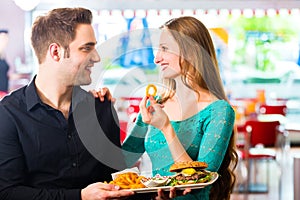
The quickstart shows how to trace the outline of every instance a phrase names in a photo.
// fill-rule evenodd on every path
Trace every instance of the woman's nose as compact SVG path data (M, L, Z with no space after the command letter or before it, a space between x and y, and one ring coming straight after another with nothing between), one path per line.
M159 52L158 52L155 57L154 59L154 63L157 64L162 60L162 58Z

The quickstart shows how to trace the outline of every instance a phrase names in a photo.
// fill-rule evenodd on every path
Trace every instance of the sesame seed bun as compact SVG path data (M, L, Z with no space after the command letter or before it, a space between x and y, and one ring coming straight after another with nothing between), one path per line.
M188 161L186 162L177 162L172 165L171 166L169 170L171 172L178 172L184 169L189 168L194 168L198 170L207 168L208 167L207 163L198 161Z

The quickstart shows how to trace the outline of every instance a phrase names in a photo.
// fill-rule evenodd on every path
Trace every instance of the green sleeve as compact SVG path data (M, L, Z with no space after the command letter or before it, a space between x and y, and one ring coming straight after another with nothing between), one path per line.
M197 160L202 161L208 163L208 167L207 170L212 171L218 171L219 167L220 167L227 149L233 129L234 122L235 116L234 112L230 105L226 102L219 104L212 108L210 120L206 121L203 127L203 137L200 146ZM184 196L180 196L174 199L179 200L209 200L210 190L211 186L209 186L199 190L194 190L189 194Z
M226 102L219 104L212 108L211 117L208 121L203 128L203 137L200 146L198 156L198 160L205 162L209 165L208 166L207 170L214 171L218 171L219 167L220 167L227 149L233 130L235 115L234 111L230 105Z
M122 145L123 154L124 154L127 166L128 167L132 167L142 155L145 151L144 141L148 129L148 125L143 122L142 119L140 112L137 117L136 121L130 131L128 131L128 135L124 141Z

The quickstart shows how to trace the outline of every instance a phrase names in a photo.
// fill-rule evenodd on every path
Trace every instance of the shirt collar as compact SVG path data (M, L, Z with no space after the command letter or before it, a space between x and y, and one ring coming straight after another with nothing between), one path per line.
M35 84L36 74L34 77L27 87L25 91L26 100L27 108L28 112L30 110L38 104L43 105L44 105L37 93L37 90ZM72 106L73 110L76 108L79 103L85 100L88 96L93 96L84 90L79 86L74 86L73 90L72 101Z
M34 76L34 77L27 87L25 91L25 95L27 107L27 111L31 110L34 106L38 104L42 104L42 102L40 98L37 93L35 84L35 80L36 76Z

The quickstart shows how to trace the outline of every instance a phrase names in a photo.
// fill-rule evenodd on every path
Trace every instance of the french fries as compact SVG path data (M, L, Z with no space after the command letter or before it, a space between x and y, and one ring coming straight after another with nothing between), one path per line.
M132 172L126 172L128 173L124 173L117 175L117 176L114 180L109 182L109 184L112 184L120 186L121 189L132 189L145 188L146 186L141 183L141 179L145 178L144 177Z

